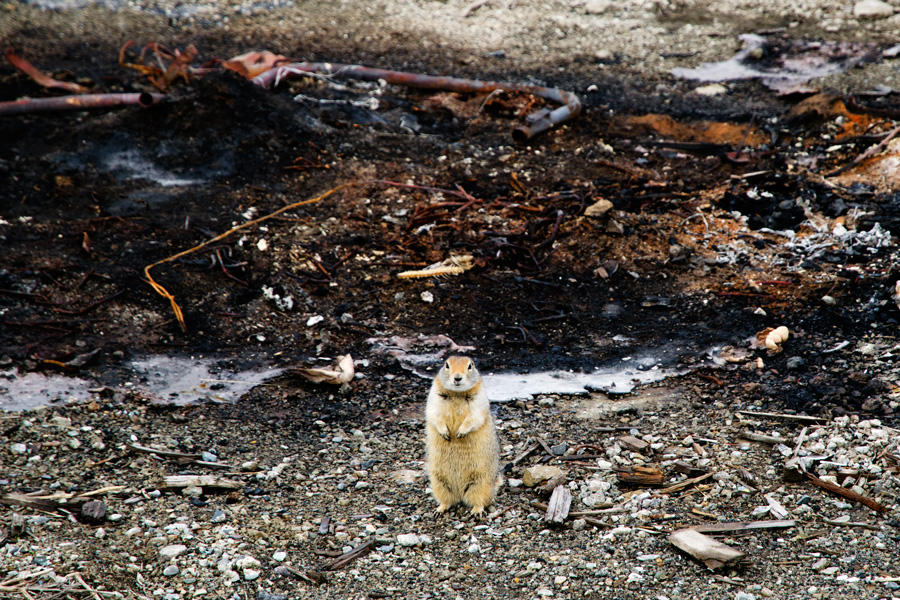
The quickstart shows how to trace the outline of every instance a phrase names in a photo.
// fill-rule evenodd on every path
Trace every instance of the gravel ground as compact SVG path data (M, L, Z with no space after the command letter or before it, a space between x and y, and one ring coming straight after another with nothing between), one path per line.
M25 535L8 541L2 551L8 596L15 594L17 576L36 587L80 587L67 573L79 573L105 591L175 600L180 598L371 597L888 598L900 587L896 576L898 527L897 429L850 415L807 425L800 455L827 455L815 468L822 477L883 503L887 516L805 483L785 483L782 472L803 425L789 419L741 415L720 386L693 376L619 400L546 396L496 407L504 465L542 439L552 453L539 449L506 471L506 482L487 519L473 520L462 508L436 518L423 474L421 405L393 390L425 385L401 376L386 382L374 367L349 398L330 398L334 406L316 413L258 388L237 405L155 409L135 395L105 392L88 404L4 417L4 485L35 492L60 504L60 510L25 511ZM703 523L795 518L794 527L732 535L723 541L746 555L745 564L712 572L668 543L668 532ZM573 498L572 511L599 511L554 525L543 522L544 512L530 504L547 496L527 486L526 469L541 464L562 469ZM678 460L712 477L673 493L620 483L615 468L654 465L667 472L666 486L688 478L674 471ZM233 491L205 485L171 489L166 476L205 475L236 483ZM107 516L95 522L79 514L80 494L108 489L90 498L106 502ZM221 468L130 450L130 444L199 455L201 460L222 463ZM371 552L337 570L327 571L333 557L369 541ZM286 567L322 573L328 582L322 586L296 579ZM781 437L781 444L743 440L742 431ZM636 450L628 434L647 445Z

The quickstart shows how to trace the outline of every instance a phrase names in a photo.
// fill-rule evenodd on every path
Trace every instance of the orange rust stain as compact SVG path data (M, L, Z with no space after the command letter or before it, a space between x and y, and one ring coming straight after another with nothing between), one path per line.
M693 142L703 142L721 144L739 145L743 142L744 146L755 147L769 141L769 136L755 127L751 127L748 135L748 125L735 123L702 120L684 123L679 123L669 116L656 114L649 114L638 116L622 116L623 126L647 129L674 141Z

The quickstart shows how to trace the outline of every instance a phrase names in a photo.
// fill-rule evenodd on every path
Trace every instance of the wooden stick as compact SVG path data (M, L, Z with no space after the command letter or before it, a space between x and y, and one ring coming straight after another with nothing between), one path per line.
M773 445L784 444L793 444L793 438L783 438L775 436L770 436L747 431L741 431L739 435L740 438L756 442Z
M658 491L661 494L667 494L674 493L703 481L713 476L711 472L694 478L685 480L681 482Z
M333 562L324 568L324 570L333 571L342 568L359 558L369 553L372 549L376 541L374 538L361 544L349 551L336 558Z
M760 412L741 410L737 413L749 416L760 417L773 418L803 422L817 423L827 421L827 419L816 417L801 415L795 415L779 413Z
M753 521L722 523L713 523L694 526L690 528L705 533L721 533L762 529L790 528L796 525L796 520L769 520L765 521Z
M887 507L872 499L835 484L823 480L808 472L804 472L806 478L816 485L826 490L850 500L861 503L874 510L881 512L887 512Z

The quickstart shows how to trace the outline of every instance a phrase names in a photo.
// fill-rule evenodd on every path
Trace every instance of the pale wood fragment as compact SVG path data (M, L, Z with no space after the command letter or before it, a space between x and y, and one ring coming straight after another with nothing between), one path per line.
M692 528L677 530L668 536L669 541L678 548L703 562L712 570L741 561L745 557L744 553L736 550Z
M568 517L572 499L572 493L566 485L559 485L553 490L544 519L544 521L555 523L562 523Z

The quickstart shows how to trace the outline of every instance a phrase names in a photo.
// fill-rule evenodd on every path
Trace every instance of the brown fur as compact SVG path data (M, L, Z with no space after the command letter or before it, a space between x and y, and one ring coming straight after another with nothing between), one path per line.
M426 405L426 465L433 493L439 504L437 512L444 512L450 507L461 502L471 507L471 514L479 514L492 503L500 483L499 470L499 444L487 396L483 389L480 375L471 359L454 355L447 360L433 381Z

